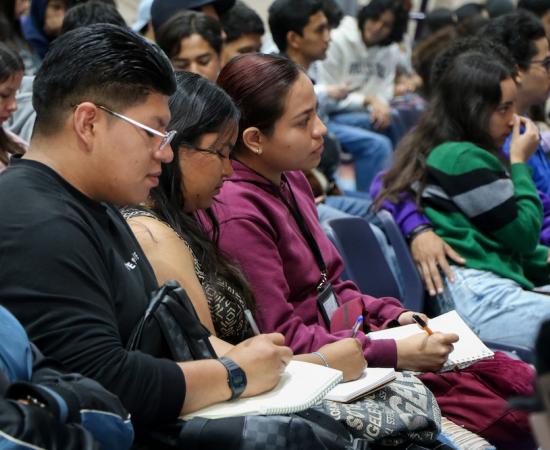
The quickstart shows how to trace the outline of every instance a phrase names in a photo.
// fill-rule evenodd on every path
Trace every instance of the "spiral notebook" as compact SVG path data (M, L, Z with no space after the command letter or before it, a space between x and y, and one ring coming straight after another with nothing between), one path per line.
M212 405L181 417L184 421L196 417L201 417L209 419L248 415L264 415L287 414L304 410L319 403L333 387L337 385L342 379L342 372L338 370L319 365L297 361L291 361L287 366L278 385L273 390L254 397L237 399Z
M328 400L347 403L375 391L396 378L395 370L392 368L378 368L366 367L363 372L362 376L355 380L346 382L341 382L330 391L324 399Z
M453 370L455 367L460 369L466 367L479 360L492 358L494 354L479 338L457 313L454 310L429 320L428 325L431 330L435 332L454 333L459 336L459 341L453 344L455 349L450 353L447 361L442 367L441 371ZM372 339L400 339L408 337L418 333L426 333L415 324L408 325L372 332L367 335Z

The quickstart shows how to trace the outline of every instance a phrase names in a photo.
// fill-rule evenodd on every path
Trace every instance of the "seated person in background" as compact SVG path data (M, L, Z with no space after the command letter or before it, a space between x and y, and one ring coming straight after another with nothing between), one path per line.
M24 71L24 67L23 62L17 53L0 42L0 172L8 165L11 155L25 153L26 144L14 134L5 129L3 125L17 108L16 93L20 86Z
M172 0L168 1L164 0L154 0L150 8L151 18L151 22L155 36L157 35L161 26L174 16L182 11L191 10L203 13L217 20L223 14L231 8L235 4L235 0Z
M116 25L125 26L125 22L118 11L110 1L106 0L91 0L73 7L68 10L64 17L61 29L61 35L78 27L101 23L108 23ZM32 103L32 90L34 77L25 76L16 95L16 99L18 107L17 111L12 115L8 123L9 130L13 132L26 141L30 141L36 116Z
M332 41L325 59L319 65L316 81L325 85L338 85L347 84L352 91L349 95L339 100L336 111L331 112L331 120L347 125L356 126L386 135L391 139L394 146L398 143L405 131L397 112L393 112L389 104L394 95L394 83L397 66L400 60L399 48L393 43L401 41L408 18L401 3L390 0L373 0L360 10L356 18L345 16L340 25L332 34Z
M241 272L219 249L204 230L196 215L200 210L215 220L209 208L225 179L233 173L230 156L237 138L239 113L226 93L220 88L195 74L182 73L177 75L178 89L171 97L169 103L172 119L167 128L178 132L172 143L175 159L163 165L158 187L153 189L146 208L127 208L122 211L153 268L159 284L175 278L184 287L194 305L203 324L220 339L236 344L251 336L252 331L245 317L245 309L255 310L255 302L249 286ZM354 379L360 375L365 363L359 343L354 339L344 339L320 348L321 356L314 354L294 356L299 359L318 364L328 363L331 367L343 370L345 380Z
M175 134L165 130L170 118L168 98L175 90L175 78L169 61L160 49L125 28L105 24L79 28L57 38L36 76L33 102L37 115L33 136L25 157L12 162L0 179L0 206L3 216L0 226L0 300L21 322L36 345L49 356L56 358L70 370L77 371L98 381L120 398L140 430L151 430L155 425L173 423L180 415L230 398L234 391L228 383L228 371L220 360L173 361L126 349L130 335L148 307L151 293L158 288L154 274L137 241L114 205L139 203L146 200L150 189L158 184L162 162L169 162L173 156L169 143ZM249 396L271 389L279 381L281 372L293 353L282 345L282 335L273 334L254 337L225 352L228 344L211 337L215 350L231 359L245 371L248 381L242 395Z
M455 309L482 339L501 341L512 345L533 346L540 322L550 316L550 298L529 291L536 284L549 284L549 248L538 244L542 220L542 206L527 165L538 144L538 131L532 122L515 114L518 94L514 61L510 58L498 57L476 50L461 53L450 61L439 76L429 107L418 125L399 146L393 167L382 177L383 188L376 202L386 199L395 202L399 193L414 189L417 202L422 206L436 234L465 259L464 266L453 265L454 282L445 283L455 302L447 302L444 297L433 305L437 313ZM512 133L508 159L504 160L500 149ZM524 325L520 328L508 326L520 314Z
M340 306L340 312L361 310L365 317L366 327L373 329L412 323L412 312L404 310L400 303L392 298L377 299L359 292L353 282L341 280L343 264L336 250L322 230L318 221L311 191L301 171L317 165L322 149L322 136L326 129L316 114L313 87L306 74L291 61L276 56L256 54L235 58L223 68L217 82L230 95L241 110L239 133L232 163L234 174L224 183L213 209L220 228L218 241L221 249L237 261L250 284L257 305L256 315L260 329L265 332L277 330L285 335L286 342L298 353L316 351L323 345L349 336L349 328L324 321L318 307L318 297L325 299L332 292L334 308ZM433 370L440 368L458 337L453 334L416 335L408 339L371 341L365 333L359 332L357 336L370 366ZM472 419L477 415L457 417L449 403L464 402L462 398L437 394L437 387L435 393L443 415L490 440L505 441L511 437L511 444L530 440L525 414L499 422L506 414L506 401L502 402L493 412L499 411L493 430L499 430L495 434ZM526 364L512 361L499 354L494 361L495 366L522 367L518 381L530 391L532 373ZM442 382L460 385L470 375L456 374L427 374L420 377L430 389L449 377L457 379ZM208 216L201 215L203 226L209 226ZM481 400L472 402L476 409L485 403ZM475 371L478 365L474 364L468 369ZM505 380L506 390L510 387L509 381ZM474 384L483 383L472 378Z
M226 36L222 51L222 66L234 57L243 54L260 52L262 44L262 37L265 33L265 29L261 18L253 9L249 7L243 2L239 0L235 5L220 17L221 24Z
M30 1L10 0L5 0L0 3L0 41L7 45L18 53L22 59L25 65L25 74L32 76L38 68L40 64L40 59L33 51L23 35L21 24L22 17L27 15L30 5Z
M133 441L133 428L129 416L118 399L96 382L76 374L63 374L59 365L52 360L44 358L36 347L30 343L24 329L8 310L0 306L0 435L0 442L5 449L6 442L18 442L24 448L36 448L78 450L106 449L119 450L129 449Z
M324 13L322 0L275 0L269 8L269 25L274 40L282 54L309 71L316 61L325 59L328 48L330 52L330 31L328 21ZM333 120L331 114L337 107L337 103L350 96L350 85L344 80L338 80L332 83L318 83L319 80L312 76L315 83L314 89L318 100L318 108L320 116L345 151L352 155L354 163L356 186L357 190L367 192L376 173L389 165L392 152L392 144L388 137L361 127Z
M216 81L221 65L221 54L223 42L222 37L222 29L219 21L203 13L192 11L182 11L170 19L156 32L156 42L168 56L175 71L186 71L199 74L212 81Z
M458 41L450 47L433 68L430 85L437 83L442 73L453 58L466 50L476 48L499 57L503 52L500 47L512 57L521 77L521 83L517 85L518 92L516 108L521 115L526 114L530 107L542 101L547 97L550 86L550 76L545 64L549 63L550 53L542 25L534 16L524 11L518 11L492 20L483 36L476 39ZM413 256L419 267L430 295L443 292L443 285L437 265L443 270L449 281L453 281L453 276L446 261L446 256L463 265L464 260L432 232L428 219L418 211L408 192L411 186L405 186L405 192L401 192L399 203L384 202L384 207L392 212L403 233L411 242L411 249ZM532 177L538 190L543 207L544 217L540 241L545 245L550 245L550 164L543 148L542 138L536 150L527 163L532 169ZM382 187L378 177L373 184L371 193L375 198ZM510 137L502 148L506 155L509 151Z

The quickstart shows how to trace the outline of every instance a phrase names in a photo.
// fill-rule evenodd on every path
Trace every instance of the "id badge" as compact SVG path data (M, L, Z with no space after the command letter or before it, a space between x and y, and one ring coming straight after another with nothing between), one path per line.
M330 326L330 321L333 315L340 305L339 305L331 284L327 283L321 290L318 295L317 301L319 310L328 329Z

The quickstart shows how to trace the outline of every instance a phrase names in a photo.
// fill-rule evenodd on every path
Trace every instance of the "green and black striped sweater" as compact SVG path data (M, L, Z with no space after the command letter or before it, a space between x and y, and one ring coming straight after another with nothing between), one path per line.
M536 284L548 284L550 271L547 262L548 248L538 244L542 221L542 206L527 165L521 163L513 164L509 172L496 156L468 142L450 142L437 146L430 154L427 160L427 185L422 195L422 202L426 214L434 227L434 231L466 259L466 267L490 271L500 276L514 280L525 288L531 289Z

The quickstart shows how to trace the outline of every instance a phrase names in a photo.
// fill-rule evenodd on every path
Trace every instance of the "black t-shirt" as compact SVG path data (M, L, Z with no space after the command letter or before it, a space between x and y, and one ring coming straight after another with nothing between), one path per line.
M185 396L185 381L181 371L175 362L125 350L125 345L134 326L146 309L151 292L157 288L154 272L125 221L114 207L93 201L68 183L55 172L41 163L13 158L9 168L0 175L0 300L24 325L32 341L48 356L58 359L69 369L98 380L108 389L116 393L138 423L159 423L175 419L180 412Z

